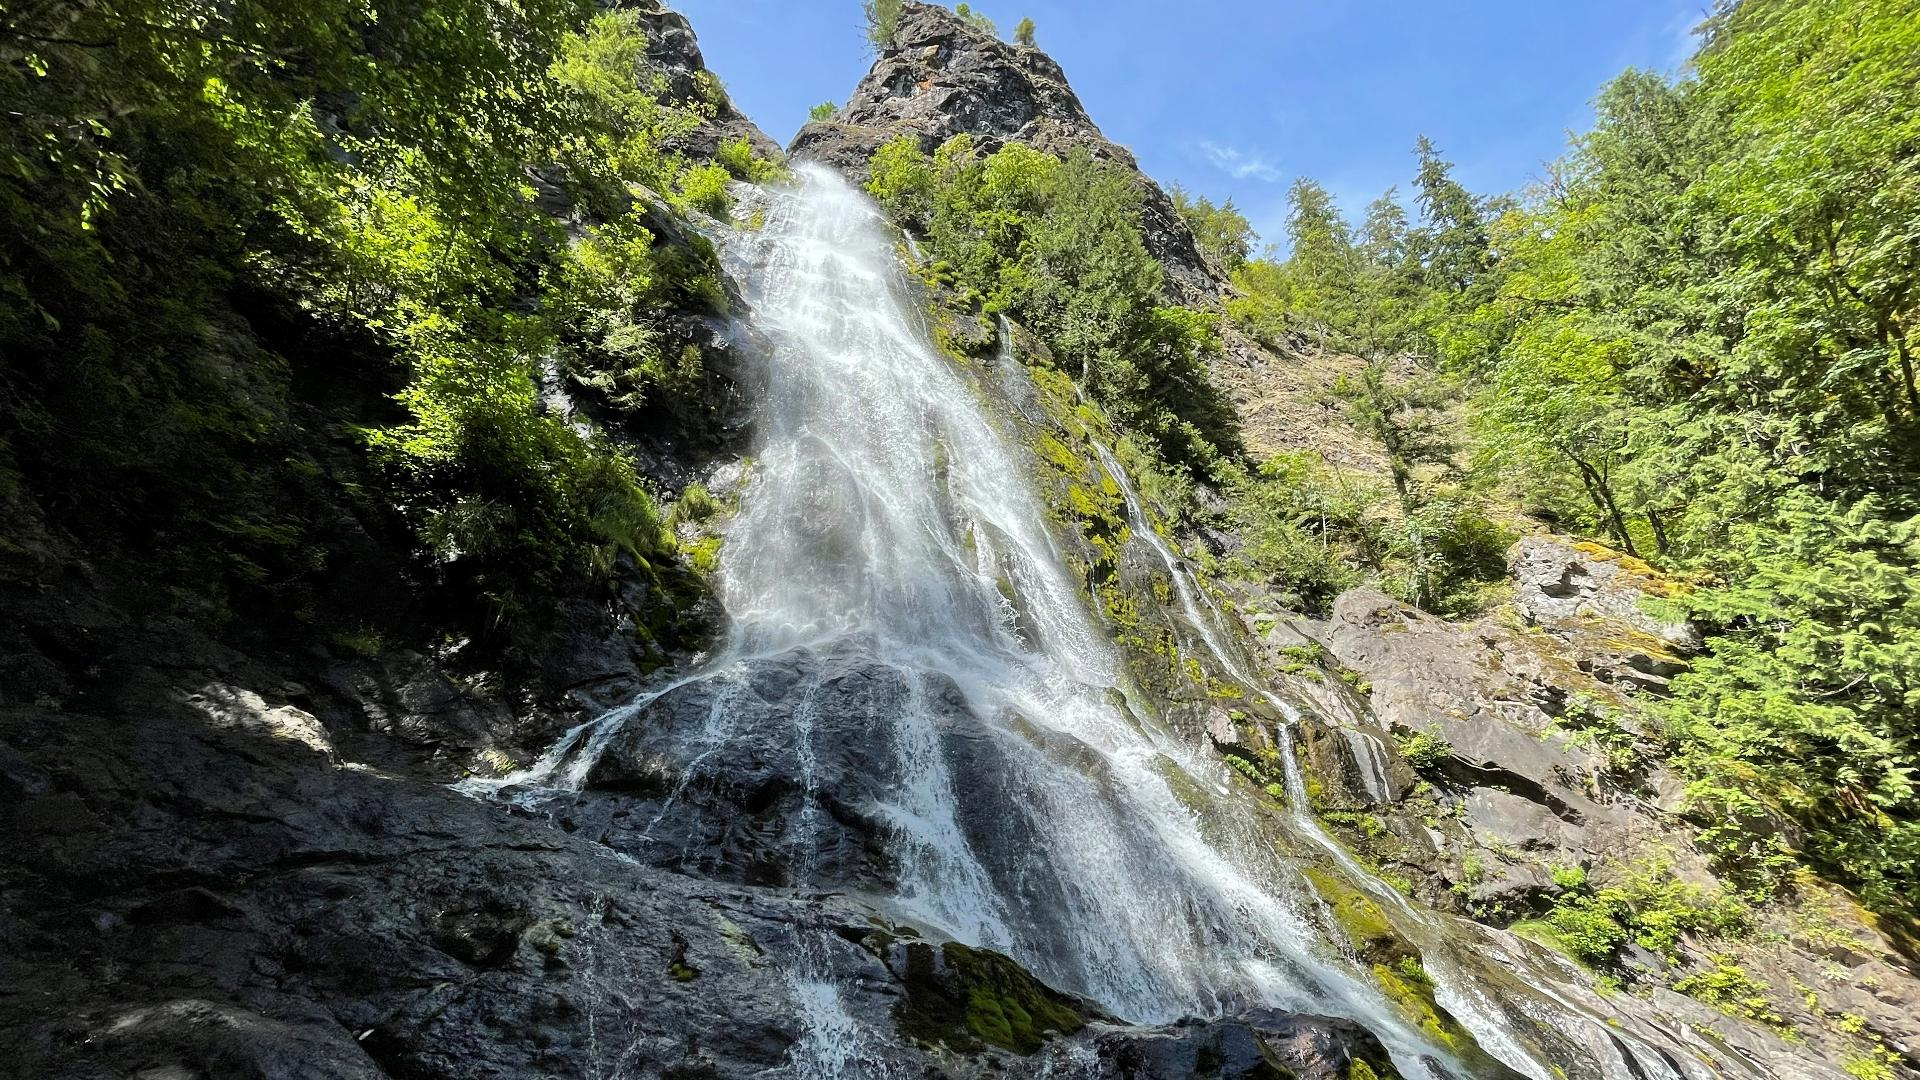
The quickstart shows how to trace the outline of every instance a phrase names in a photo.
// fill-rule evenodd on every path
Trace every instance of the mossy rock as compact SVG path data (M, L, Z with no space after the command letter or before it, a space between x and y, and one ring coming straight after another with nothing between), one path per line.
M1309 866L1303 871L1329 906L1363 962L1369 966L1376 985L1392 1005L1428 1039L1459 1056L1471 1076L1510 1077L1517 1075L1484 1053L1471 1034L1437 1002L1433 984L1424 967L1418 950L1400 934L1377 902L1331 870Z
M1418 951L1401 936L1378 903L1342 878L1337 872L1310 865L1302 871L1331 909L1336 920L1361 959L1374 965L1397 965L1408 958L1418 961Z
M902 1034L927 1043L942 1043L961 1052L975 1052L989 1046L1028 1056L1040 1049L1049 1036L1073 1034L1085 1026L1086 1017L1076 1001L1045 986L1007 956L951 942L941 945L905 940L892 945L890 965L900 974L905 991L893 1014Z

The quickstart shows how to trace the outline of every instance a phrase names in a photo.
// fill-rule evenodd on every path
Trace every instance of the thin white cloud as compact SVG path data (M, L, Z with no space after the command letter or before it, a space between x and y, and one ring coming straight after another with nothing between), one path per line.
M1280 180L1285 174L1279 167L1257 152L1219 144L1209 140L1204 140L1198 145L1206 159L1217 169L1237 179L1256 179L1263 182L1271 183Z

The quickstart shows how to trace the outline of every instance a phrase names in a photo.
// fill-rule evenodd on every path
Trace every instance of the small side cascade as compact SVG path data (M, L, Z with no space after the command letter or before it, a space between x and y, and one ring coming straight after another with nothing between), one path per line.
M1323 828L1312 813L1294 736L1303 719L1298 707L1251 677L1224 644L1213 621L1228 622L1152 524L1126 471L1108 448L1095 441L1094 450L1121 491L1134 532L1148 541L1168 573L1185 617L1220 667L1239 684L1256 692L1284 717L1276 732L1290 822L1296 831L1326 851L1348 880L1401 916L1398 925L1417 945L1433 982L1436 1002L1465 1027L1484 1050L1509 1067L1536 1078L1561 1075L1521 1041L1505 1016L1507 1010L1453 956L1438 916L1421 909L1363 865ZM1527 987L1542 1000L1531 1004L1536 1012L1548 1004L1560 1015L1554 1020L1600 1025L1606 1029L1615 1060L1608 1074L1638 1080L1706 1080L1711 1074L1690 1069L1628 1034L1606 1027L1604 1020L1587 1014L1551 987L1532 982ZM1365 790L1378 806L1393 802L1384 746L1374 733L1343 725L1338 727L1358 765Z
M1392 787L1387 771L1386 750L1379 737L1371 732L1343 725L1338 729L1357 767L1361 784L1372 805L1384 806L1393 803Z

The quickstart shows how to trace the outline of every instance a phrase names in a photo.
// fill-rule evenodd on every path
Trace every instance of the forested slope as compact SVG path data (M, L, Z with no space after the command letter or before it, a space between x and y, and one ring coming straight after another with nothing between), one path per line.
M1909 333L1920 282L1920 119L1913 74L1920 65L1920 9L1898 2L1728 4L1706 23L1690 72L1678 78L1628 71L1600 92L1597 119L1539 189L1495 198L1468 194L1435 148L1420 144L1410 206L1388 193L1354 230L1311 181L1294 187L1290 257L1243 267L1233 317L1268 338L1301 333L1366 363L1342 388L1354 424L1382 447L1397 491L1403 561L1372 562L1367 518L1349 504L1321 514L1330 484L1313 460L1271 467L1258 516L1277 537L1264 568L1309 585L1378 567L1408 600L1445 611L1473 578L1470 517L1517 510L1641 557L1678 579L1667 604L1708 631L1707 651L1656 706L1650 749L1686 768L1703 839L1757 894L1772 891L1802 863L1856 887L1875 908L1910 919L1920 857L1914 783L1920 602L1915 583L1920 416ZM1351 553L1330 567L1311 540Z

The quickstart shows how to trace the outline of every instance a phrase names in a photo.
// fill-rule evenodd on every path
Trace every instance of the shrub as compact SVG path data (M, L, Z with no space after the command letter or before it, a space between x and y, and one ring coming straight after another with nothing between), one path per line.
M1596 891L1589 887L1585 871L1578 868L1554 868L1553 879L1563 890L1544 919L1536 925L1572 956L1594 967L1610 966L1629 942L1675 961L1684 934L1701 933L1723 938L1736 937L1748 932L1748 910L1736 900L1675 878L1668 862L1657 860L1625 871L1619 883Z
M903 0L862 0L862 9L865 20L865 33L867 44L874 53L879 54L890 48L902 13Z
M757 155L745 136L721 143L716 151L715 161L735 178L755 183L767 183L779 178L782 172L780 165Z
M1443 615L1467 614L1480 607L1481 585L1505 578L1505 552L1514 540L1513 533L1489 519L1476 502L1454 494L1425 501L1381 530L1379 546L1389 561L1383 568L1383 588L1400 600Z
M1770 986L1748 974L1727 956L1718 956L1708 970L1689 975L1675 982L1672 988L1677 992L1689 995L1730 1015L1760 1023L1778 1030L1790 1030L1791 1026L1775 1008L1769 996Z
M954 9L955 13L970 26L976 30L992 36L998 37L998 30L994 23L984 14L972 10L969 4L964 2L956 5Z
M1033 47L1035 43L1035 37L1036 27L1033 19L1029 17L1023 17L1016 26L1014 33L1014 39L1017 44L1027 47Z
M716 218L725 219L730 215L732 202L728 187L731 177L729 170L721 165L709 163L688 168L679 176L677 198L680 205L700 211Z
M809 110L809 120L819 122L832 120L838 113L838 106L834 103L830 101L817 104Z
M1235 472L1230 479L1227 517L1243 541L1230 562L1234 572L1277 588L1277 598L1290 607L1312 613L1325 612L1338 595L1355 582L1356 539L1365 537L1364 519L1368 502L1363 492L1335 475L1314 454L1290 453L1269 458L1255 473Z
M1397 737L1402 758L1413 768L1420 771L1430 771L1453 757L1453 749L1450 742L1441 737L1428 732L1420 731L1404 737Z

